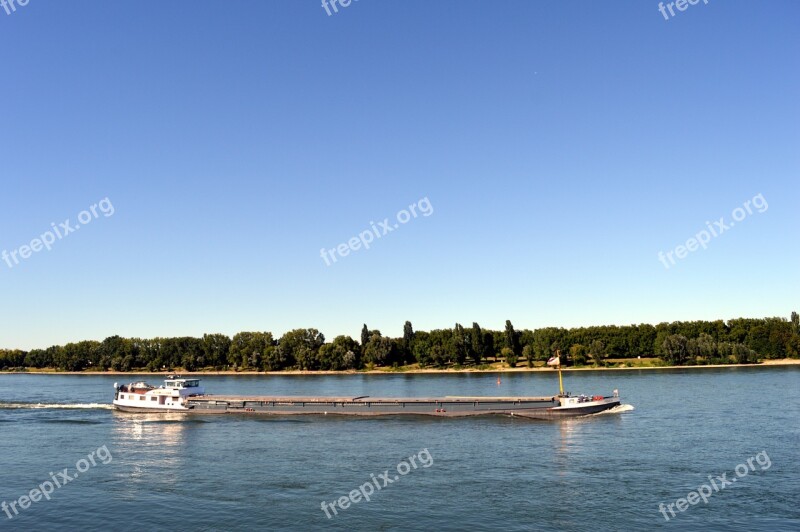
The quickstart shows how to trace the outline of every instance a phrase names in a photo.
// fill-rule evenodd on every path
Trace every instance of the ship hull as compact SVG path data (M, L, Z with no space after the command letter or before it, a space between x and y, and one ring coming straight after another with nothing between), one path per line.
M113 404L112 406L117 410L124 412L133 413L186 413L191 411L185 408L176 408L168 407L164 408L150 407L142 407Z
M287 415L360 416L423 416L442 417L507 416L534 419L554 419L595 414L618 406L620 402L618 397L609 397L562 407L559 397L535 398L433 398L428 399L362 398L345 399L327 398L306 398L236 397L202 396L188 399L186 413L197 414Z

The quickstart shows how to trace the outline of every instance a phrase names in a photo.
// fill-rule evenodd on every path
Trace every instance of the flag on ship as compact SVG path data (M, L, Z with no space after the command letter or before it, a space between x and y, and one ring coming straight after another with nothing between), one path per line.
M560 356L553 356L555 357L551 357L547 362L547 366L559 366L560 364Z

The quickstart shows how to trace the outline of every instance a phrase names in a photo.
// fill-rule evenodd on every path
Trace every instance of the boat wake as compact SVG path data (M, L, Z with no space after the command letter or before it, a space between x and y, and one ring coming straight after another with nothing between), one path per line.
M627 404L621 404L613 408L593 414L596 416L612 414L617 414L634 411L635 409L633 405Z
M109 410L113 409L113 406L109 404L97 403L85 403L67 404L35 403L10 403L0 402L0 409L96 409Z

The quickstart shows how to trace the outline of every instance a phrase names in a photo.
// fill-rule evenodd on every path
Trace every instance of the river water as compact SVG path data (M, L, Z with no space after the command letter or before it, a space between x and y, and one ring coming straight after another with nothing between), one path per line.
M800 367L581 372L565 373L565 387L575 393L608 395L617 387L626 405L615 412L578 419L546 422L512 418L380 418L201 416L126 414L109 409L114 381L129 382L138 376L0 374L0 501L6 503L0 517L0 530L36 530L58 527L68 530L319 530L698 530L800 530ZM202 380L208 393L348 396L549 395L558 389L554 373L485 374L273 376L208 376Z

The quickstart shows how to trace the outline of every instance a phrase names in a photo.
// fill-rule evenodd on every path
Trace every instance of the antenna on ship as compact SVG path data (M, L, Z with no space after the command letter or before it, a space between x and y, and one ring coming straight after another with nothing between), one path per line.
M560 396L564 396L563 382L561 370L560 355L560 349L557 349L556 356L551 358L547 361L547 365L552 366L556 366L558 371Z

